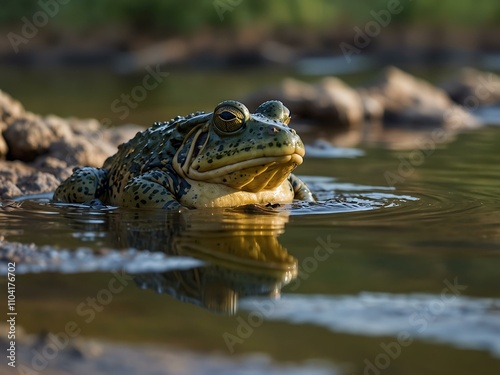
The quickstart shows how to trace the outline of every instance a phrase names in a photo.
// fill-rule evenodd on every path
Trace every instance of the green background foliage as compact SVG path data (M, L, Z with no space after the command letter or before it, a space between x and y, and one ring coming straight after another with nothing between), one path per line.
M329 28L352 22L363 22L371 18L370 11L375 10L386 9L390 0L357 1L347 0L240 0L211 0L207 1L193 0L174 1L156 0L137 1L133 0L70 0L66 5L60 5L61 11L52 24L61 27L79 29L89 29L97 26L121 24L146 31L159 31L175 33L189 33L201 27L228 28L242 28L259 25L277 27L290 26L320 29ZM472 0L401 0L402 12L393 16L394 24L426 24L472 26L494 26L500 22L500 2L493 0L476 1ZM41 9L40 3L51 3L58 0L42 0L38 1L26 0L11 1L1 4L0 21L5 26L21 22L21 17L29 17ZM223 12L223 19L219 18L218 10Z

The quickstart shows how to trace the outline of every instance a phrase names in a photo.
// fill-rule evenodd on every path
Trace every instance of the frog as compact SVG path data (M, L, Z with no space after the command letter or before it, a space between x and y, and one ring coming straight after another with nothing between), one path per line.
M306 184L291 172L304 161L305 147L297 132L289 126L291 115L289 109L279 100L264 101L252 114L240 101L226 100L217 105L212 112L195 112L185 116L177 116L169 121L153 123L151 127L137 133L133 138L119 146L115 154L107 158L101 168L87 166L75 168L70 176L56 188L53 198L54 202L93 204L99 203L105 205L138 209L156 208L169 209L215 207L234 207L246 205L275 205L291 203L295 200L314 201L314 196Z

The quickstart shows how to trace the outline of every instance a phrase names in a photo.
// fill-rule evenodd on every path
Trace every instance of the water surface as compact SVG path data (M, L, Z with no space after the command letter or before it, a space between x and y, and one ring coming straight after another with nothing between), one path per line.
M131 356L134 351L152 371L168 365L158 361L161 355L187 359L168 371L180 374L190 362L195 373L204 369L219 373L332 373L439 374L500 373L500 205L499 201L500 127L488 126L474 131L460 134L428 132L368 135L343 149L331 149L329 144L337 140L325 130L319 143L305 135L310 152L296 172L308 182L319 199L318 203L299 203L273 208L251 207L229 210L187 210L180 213L136 212L113 208L102 210L52 204L44 197L4 206L0 211L0 227L4 241L34 245L35 254L18 268L17 291L18 326L35 335L42 331L61 332L70 320L81 328L81 337L107 342L103 353ZM57 358L47 369L56 368Z

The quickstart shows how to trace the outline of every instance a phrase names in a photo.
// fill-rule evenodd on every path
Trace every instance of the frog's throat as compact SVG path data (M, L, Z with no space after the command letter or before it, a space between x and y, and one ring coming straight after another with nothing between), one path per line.
M194 180L225 185L238 190L242 190L252 192L258 192L265 189L273 189L280 185L289 175L295 168L303 162L303 149L288 150L288 154L272 156L253 157L249 152L249 159L236 161L229 158L223 166L201 171L199 168L193 166L194 161L199 151L208 143L209 134L201 129L194 130L187 135L186 139L190 139L190 144L183 144L174 157L174 168L183 178L187 177Z

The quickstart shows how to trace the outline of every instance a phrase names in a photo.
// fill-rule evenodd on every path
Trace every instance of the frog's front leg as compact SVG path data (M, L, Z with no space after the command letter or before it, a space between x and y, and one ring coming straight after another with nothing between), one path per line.
M302 200L307 201L311 201L311 202L316 200L307 185L301 180L293 174L289 174L291 175L287 178L291 184L294 191L294 199Z
M72 175L69 177L59 185L54 194L53 200L57 202L76 203L84 203L96 199L103 201L105 201L106 194L108 189L108 175L106 170L100 168L88 167L74 168Z
M167 172L160 170L153 170L130 180L124 188L122 195L122 202L121 206L131 208L153 208L176 209L181 207L174 193L175 189L175 180L173 176Z

